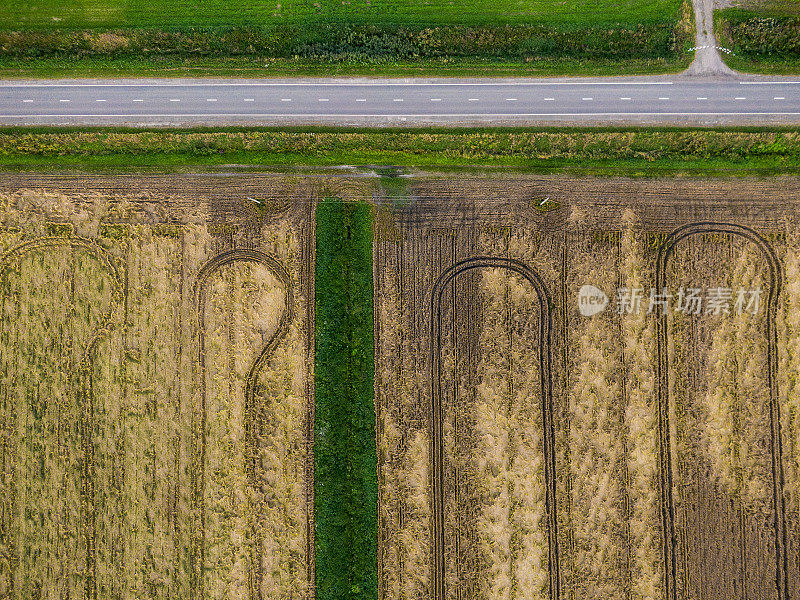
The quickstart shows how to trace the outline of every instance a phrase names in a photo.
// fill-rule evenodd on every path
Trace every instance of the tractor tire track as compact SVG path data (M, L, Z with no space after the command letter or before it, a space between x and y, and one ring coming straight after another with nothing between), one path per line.
M205 479L207 404L205 342L206 285L212 276L224 266L237 262L254 262L265 266L284 287L284 306L276 329L248 370L245 382L245 400L244 421L246 454L245 459L246 471L249 485L258 488L258 479L255 424L254 419L256 381L265 365L287 333L293 314L291 286L288 271L274 258L257 250L235 249L216 256L203 265L198 274L194 294L198 320L198 363L200 371L201 405L200 432L195 434L191 488L192 492L192 512L200 522L199 531L195 531L193 546L190 553L191 566L190 597L195 600L203 600L203 593L205 554L205 510L204 501ZM248 575L249 600L263 600L261 592L263 539L261 535L262 522L258 522L251 550L251 571ZM263 519L261 511L258 518Z
M549 600L559 600L560 588L560 576L557 532L554 429L553 421L551 332L552 328L551 300L546 286L538 273L521 261L507 258L482 256L467 259L452 265L437 278L432 291L430 308L431 322L431 445L432 467L433 555L432 600L446 600L445 580L444 525L443 459L441 369L442 297L447 285L459 275L470 270L482 268L503 268L523 276L535 289L539 303L540 314L539 351L542 404L543 450L544 454L548 535Z
M81 411L81 421L78 428L82 452L81 459L81 510L86 548L86 563L84 589L84 600L93 600L97 597L96 578L96 531L94 433L93 367L98 343L109 333L114 312L123 301L122 282L117 264L110 254L89 238L53 236L35 239L12 248L0 257L0 282L25 255L38 251L64 247L85 250L99 262L111 276L112 289L109 309L100 317L100 324L93 331L82 352L77 376L78 382L78 405ZM18 563L19 558L13 549L15 545L9 540L6 544L14 555L9 562L14 566ZM7 535L14 531L13 524L9 523ZM17 512L13 507L9 519ZM12 583L10 587L14 590L12 569ZM11 497L12 507L15 501Z
M767 343L767 381L769 389L770 417L770 447L772 474L772 506L775 517L774 524L776 571L776 591L780 600L790 600L788 579L787 532L784 502L784 480L777 377L777 338L776 325L777 303L781 288L782 272L776 253L769 243L754 230L745 226L730 223L698 222L680 227L667 236L659 250L656 267L656 290L663 290L666 286L666 268L678 242L693 235L707 233L723 233L741 237L755 244L762 252L767 262L769 273L769 286L765 332ZM665 568L666 600L677 600L677 560L675 538L675 517L673 491L672 452L670 446L669 399L669 360L667 347L668 335L667 313L661 310L657 322L657 365L659 429L659 446L662 529L662 546Z

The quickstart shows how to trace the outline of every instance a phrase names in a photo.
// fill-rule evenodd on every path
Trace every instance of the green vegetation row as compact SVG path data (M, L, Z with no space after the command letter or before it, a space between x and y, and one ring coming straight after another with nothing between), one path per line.
M734 68L744 71L786 73L797 72L800 68L800 14L787 14L781 10L758 10L731 8L719 11L715 15L715 31L722 46L730 48L735 55L725 57L727 63Z
M17 0L0 0L0 29L9 30L89 29L97 30L151 28L162 29L198 27L210 28L231 26L245 28L274 28L285 26L306 30L328 23L376 24L393 26L486 25L544 23L557 23L587 26L597 24L635 24L676 19L682 0L645 0L621 3L611 0L497 0L490 3L477 3L473 0L450 0L443 2L424 0L251 0L245 2L231 2L227 0L204 0L200 2L187 2L171 0L82 0L75 2L60 0L38 0L34 2L21 2Z
M320 600L374 600L377 596L377 460L375 442L375 413L373 397L373 339L372 207L365 203L346 203L339 199L328 198L318 206L316 218L316 313L315 426L314 457L315 465L316 597Z
M112 169L151 168L166 169L216 165L334 166L345 164L446 167L451 166L509 166L541 171L575 168L602 174L698 173L717 172L777 174L800 171L800 130L789 128L678 129L664 128L596 129L548 128L524 129L420 129L416 130L314 129L141 130L96 130L22 129L0 130L0 165L9 168L62 167Z
M245 57L265 59L290 59L368 64L410 59L420 60L453 57L534 60L558 58L619 58L630 59L678 58L683 55L688 35L677 28L672 20L611 26L565 24L464 26L460 25L420 28L328 23L305 29L292 26L283 26L270 29L248 27L122 30L105 32L56 30L0 31L0 57L27 61L44 58L93 59L123 59L154 57Z

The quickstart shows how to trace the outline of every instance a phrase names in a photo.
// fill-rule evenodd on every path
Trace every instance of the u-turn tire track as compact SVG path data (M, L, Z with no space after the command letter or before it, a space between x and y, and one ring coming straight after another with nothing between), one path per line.
M97 260L110 275L112 282L112 291L108 310L101 316L99 325L93 330L90 338L83 350L78 373L78 404L81 410L82 416L79 428L82 452L81 463L81 510L84 521L84 541L86 545L86 576L84 590L84 599L93 600L97 597L96 578L96 525L94 455L94 404L92 375L97 345L109 332L115 308L121 304L123 296L122 282L117 264L107 251L88 238L51 236L32 240L10 249L0 257L0 282L5 277L6 273L12 269L14 264L26 254L41 250L64 247L86 250Z
M199 513L200 525L200 535L205 535L205 514L204 499L205 477L206 417L206 396L205 325L206 284L215 273L224 266L237 262L254 262L265 266L284 287L284 305L278 326L248 370L245 382L245 444L248 454L245 458L248 483L254 487L257 482L255 439L253 417L256 380L264 366L288 331L293 315L292 295L289 273L275 258L259 251L246 249L235 249L216 256L203 265L198 274L194 292L195 304L198 316L198 362L200 370L201 406L200 434L197 438L197 446L194 450L192 474L192 500L193 512ZM203 571L205 560L205 547L202 541L198 543L196 537L190 554L191 566L190 596L195 600L203 600ZM262 577L261 569L263 541L260 536L260 528L257 528L251 554L251 566L257 572L248 574L249 600L262 600L260 581Z
M540 315L539 355L542 402L543 451L544 455L548 536L549 600L559 600L560 590L560 579L557 528L554 433L553 421L551 333L552 329L551 300L545 284L537 272L518 260L499 257L479 256L460 261L447 269L437 279L432 290L430 307L431 323L431 434L433 494L433 569L432 600L445 600L444 506L443 479L443 443L442 432L443 416L441 396L441 362L442 296L447 285L459 275L470 270L482 268L500 268L509 270L523 276L535 289L539 303Z
M776 326L777 302L781 288L782 276L780 264L774 250L764 238L751 228L731 223L709 222L698 222L683 226L673 231L665 240L659 250L656 267L656 289L661 290L666 287L666 268L678 242L693 235L705 233L723 233L741 237L755 244L762 252L767 261L769 272L769 286L765 332L767 343L767 376L770 399L770 451L772 464L774 528L776 564L776 591L780 600L790 600L788 579L787 534L783 491L784 481L777 375L777 337ZM665 567L666 600L677 600L677 560L675 538L675 523L673 491L672 452L670 447L669 402L669 360L667 348L668 325L666 312L662 311L659 315L657 323L659 445L663 555Z

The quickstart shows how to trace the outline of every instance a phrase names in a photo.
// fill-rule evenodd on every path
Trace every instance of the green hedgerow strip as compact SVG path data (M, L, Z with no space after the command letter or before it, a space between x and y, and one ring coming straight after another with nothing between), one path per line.
M316 331L315 510L316 534L316 599L321 600L374 600L377 595L377 460L375 442L375 411L373 397L373 338L372 213L367 203L348 203L336 198L328 198L318 206L316 218Z
M0 56L30 59L49 57L96 57L115 58L153 56L215 56L219 57L252 56L262 58L299 58L330 62L352 61L369 64L396 60L445 57L484 57L514 59L534 57L621 58L676 58L682 53L688 32L678 25L672 14L662 20L592 25L586 24L491 24L475 26L453 25L438 27L400 27L389 25L357 25L345 23L319 23L311 27L219 27L172 29L122 29L99 32L90 30L74 31L57 29L24 31L0 30Z

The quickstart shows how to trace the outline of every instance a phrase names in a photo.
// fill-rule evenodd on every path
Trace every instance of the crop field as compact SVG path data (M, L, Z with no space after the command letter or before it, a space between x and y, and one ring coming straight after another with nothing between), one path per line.
M75 4L46 0L34 4L0 0L0 75L7 77L27 76L153 74L161 77L173 75L252 76L358 74L471 74L595 72L616 73L621 66L631 73L679 71L691 61L687 49L694 35L690 0L607 1L511 0L480 5L464 0L435 3L425 0L352 0L315 2L256 0L243 3L215 0L196 3L161 0L89 0Z
M493 178L455 181L444 176L410 183L402 207L380 209L376 239L376 340L380 507L379 569L384 597L451 599L575 598L695 600L699 598L758 598L787 600L800 597L799 463L796 382L798 237L794 230L798 205L764 182L586 180ZM734 289L729 314L647 313L650 288L669 289L676 297L680 287ZM578 311L578 290L587 283L605 291L609 307L592 317ZM734 311L737 290L761 289L760 308L754 315ZM620 288L643 289L642 310L617 312Z
M162 182L164 189L122 193L99 189L5 188L0 195L2 210L0 274L2 403L0 407L0 598L58 598L306 598L313 573L313 553L309 551L313 498L310 482L311 366L308 265L311 225L306 205L292 206L262 196L265 209L247 212L214 194L213 186L188 193Z
M10 172L0 179L0 599L255 599L372 598L406 600L794 600L800 597L800 207L800 178L644 179L421 173L395 180L338 174L53 175ZM588 284L607 295L608 305L589 317L577 301ZM690 288L703 290L700 314L675 310ZM728 310L713 310L712 290L730 290ZM668 312L648 305L670 291Z
M359 24L423 25L428 26L455 24L517 24L546 22L584 25L602 23L634 23L662 20L665 13L674 15L681 3L674 0L649 0L645 2L623 2L575 0L568 3L551 0L508 0L479 6L469 0L457 0L445 3L433 3L423 0L358 0L345 2L326 0L321 2L254 0L244 3L216 0L199 3L158 0L151 2L140 0L90 0L77 3L66 3L55 0L45 0L31 4L2 0L0 6L0 29L53 28L75 29L96 28L260 26L303 25L336 22Z

